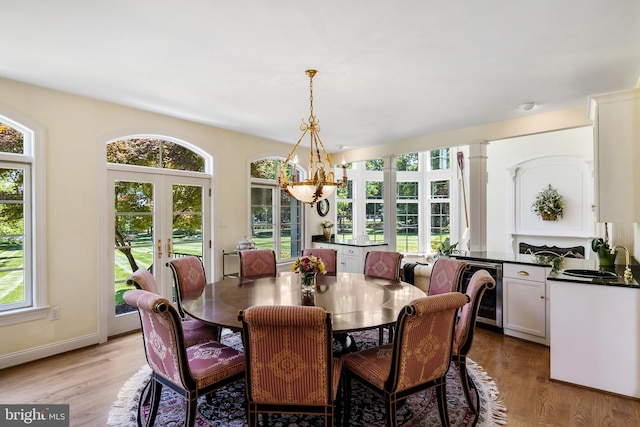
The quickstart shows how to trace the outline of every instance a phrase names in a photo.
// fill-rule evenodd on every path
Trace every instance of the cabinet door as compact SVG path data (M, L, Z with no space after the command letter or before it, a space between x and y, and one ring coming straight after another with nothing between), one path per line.
M545 338L546 336L546 309L545 282L517 279L515 278L503 277L503 284L504 312L503 325L504 329L508 329Z

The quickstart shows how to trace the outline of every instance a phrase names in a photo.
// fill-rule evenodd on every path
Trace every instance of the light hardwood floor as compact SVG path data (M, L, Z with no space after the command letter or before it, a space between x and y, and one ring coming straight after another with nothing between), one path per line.
M483 329L478 329L470 357L481 365L496 382L500 391L499 398L507 408L508 426L640 426L640 401L557 382L549 381L549 351L547 347L494 333ZM127 379L141 368L146 361L139 332L111 339L106 343L0 371L0 402L5 404L16 403L70 403L71 426L100 426L105 425L111 404L116 398L117 392Z

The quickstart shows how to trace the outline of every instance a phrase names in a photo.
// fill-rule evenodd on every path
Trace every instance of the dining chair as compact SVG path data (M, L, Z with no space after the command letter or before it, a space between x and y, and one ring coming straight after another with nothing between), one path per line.
M186 401L185 425L191 427L195 425L198 398L244 378L245 357L242 352L213 340L188 347L185 344L182 329L183 322L175 307L165 298L157 294L143 290L129 290L123 296L125 302L137 308L140 316L144 346L147 361L152 370L149 411L145 426L153 426L159 408L163 386L167 386L184 397ZM138 407L138 425L143 425L143 404Z
M310 306L252 306L240 312L239 318L242 322L243 341L246 359L245 385L246 389L248 426L258 426L258 414L262 417L271 413L288 413L313 414L324 416L324 426L334 426L334 420L340 425L340 412L335 410L339 390L342 365L341 359L333 357L331 314L320 307Z
M402 253L390 251L370 251L365 255L364 270L365 275L400 281L400 268L403 255ZM382 345L384 340L384 327L379 327L379 345ZM388 328L388 341L391 342L393 338L393 325Z
M480 400L478 391L476 386L472 379L468 374L466 364L466 358L471 348L473 340L479 306L482 298L486 290L495 288L496 282L487 270L477 270L470 279L466 291L469 301L462 309L455 327L454 338L452 348L452 361L457 367L460 380L468 405L471 410L475 415L479 414L480 408ZM477 405L473 404L470 393L473 388L476 398Z
M213 340L220 340L220 328L214 326L190 317L181 317L183 320L183 333L185 341L185 345L190 346L196 344ZM127 280L127 284L141 290L144 290L155 294L159 294L158 285L152 273L145 269L141 268L130 275Z
M453 292L416 299L402 309L396 322L396 335L393 343L360 351L342 356L343 367L345 406L344 417L349 420L351 405L352 380L356 380L382 397L385 407L385 422L387 426L397 427L396 411L399 403L408 397L429 388L435 387L439 414L443 426L449 426L449 421L446 397L446 376L451 360L454 325L457 312L468 300L467 296L458 292Z
M461 282L464 271L469 266L465 261L444 257L439 257L435 262L432 269L429 284L428 295L435 295L443 293L459 291L461 290Z
M307 256L312 255L320 258L324 262L327 275L331 276L335 276L337 272L337 250L333 249L325 248L307 248L303 250L302 256Z
M272 277L276 277L276 264L275 251L268 249L252 249L248 250L243 250L239 251L240 268L238 276L247 278L264 277L268 276Z

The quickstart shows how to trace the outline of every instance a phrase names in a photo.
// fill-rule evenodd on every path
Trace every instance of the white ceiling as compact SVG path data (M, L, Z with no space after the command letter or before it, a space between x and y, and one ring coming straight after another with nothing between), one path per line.
M526 114L515 107L531 100L541 105L533 113L548 111L584 104L589 95L632 88L640 75L640 1L636 0L470 0L446 1L424 0L320 0L315 2L296 0L106 0L0 0L2 8L0 77L16 80L291 143L298 139L300 121L309 115L309 83L304 71L310 67L320 70L314 81L314 111L321 123L321 137L330 152L396 141L402 139L518 117Z

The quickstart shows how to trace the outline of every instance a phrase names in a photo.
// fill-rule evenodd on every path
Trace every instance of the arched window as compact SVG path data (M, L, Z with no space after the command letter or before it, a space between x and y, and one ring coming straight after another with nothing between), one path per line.
M4 325L46 317L48 308L46 304L46 275L43 267L44 263L38 263L36 254L42 252L45 245L42 232L36 233L34 224L41 221L44 216L37 208L36 189L35 152L35 132L29 128L0 115L0 325Z
M302 203L292 197L278 186L277 179L279 168L283 163L283 159L275 158L262 158L251 163L251 204L250 208L251 224L251 240L255 243L257 248L266 249L273 249L276 253L277 261L283 261L300 256L303 248L303 238ZM296 177L300 179L299 170Z

